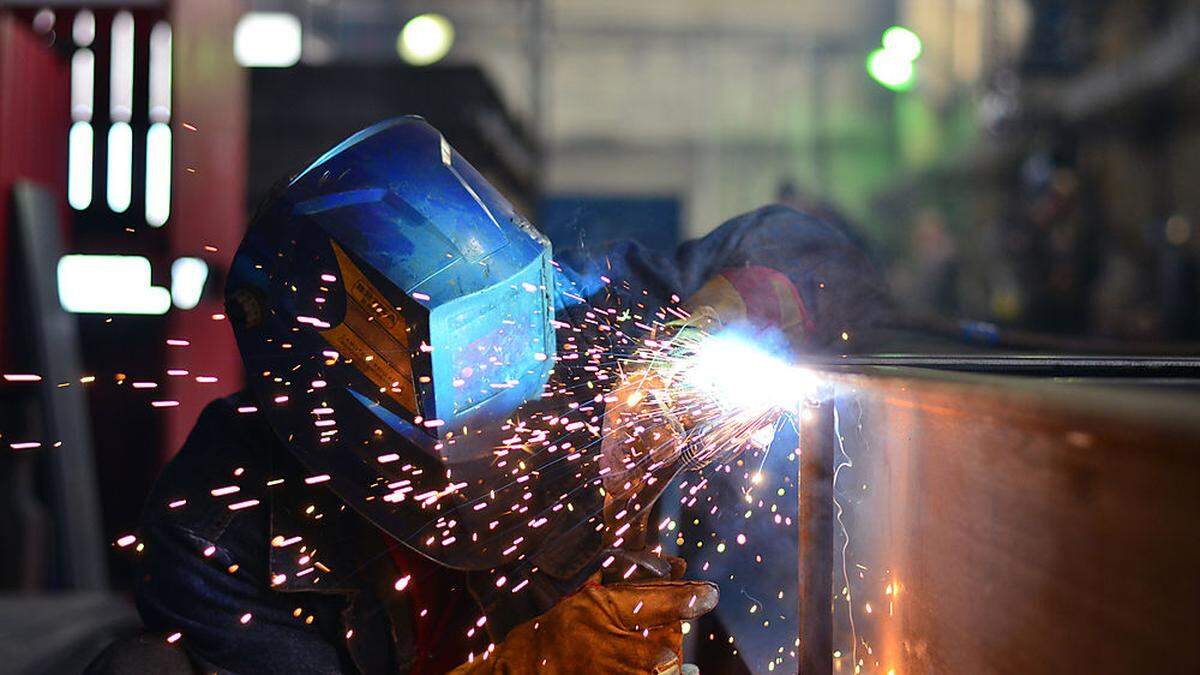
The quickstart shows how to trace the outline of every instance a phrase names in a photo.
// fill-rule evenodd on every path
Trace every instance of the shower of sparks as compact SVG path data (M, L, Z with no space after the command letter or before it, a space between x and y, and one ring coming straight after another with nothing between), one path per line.
M380 475L367 489L368 498L417 508L430 515L426 523L407 543L436 560L455 548L505 536L505 565L489 571L491 594L526 593L536 572L529 554L563 518L603 533L613 546L625 543L670 482L678 482L680 512L646 528L679 546L704 547L705 537L694 532L723 513L745 524L743 532L709 544L718 555L745 557L748 567L766 564L757 550L752 517L779 528L793 528L792 517L780 514L773 499L784 497L795 484L764 475L766 460L781 420L817 394L817 374L789 362L737 328L712 331L693 325L677 296L660 309L624 282L605 279L612 292L580 305L554 319L559 348L551 358L555 369L540 398L498 425L504 439L490 449L494 479L483 484L459 478L452 469L435 475L410 461L407 449L379 445L371 460ZM159 506L176 513L214 501L234 516L266 508L269 490L283 484L283 478L248 474L229 466L231 476L192 495L173 495ZM274 535L272 559L291 557L292 567L270 571L273 587L303 581L317 586L354 571L331 569L308 540L292 531ZM282 343L279 347L295 364L260 376L277 384L275 396L235 409L239 415L258 415L261 407L294 405L328 386L325 379L290 382L286 375L304 359L314 356L330 368L342 366L343 356L327 349L313 356ZM338 410L324 403L305 410L321 443L339 442ZM440 433L439 452L469 443L484 430L446 427L443 420L416 418L415 423ZM318 271L321 293L297 323L326 328L336 319L320 317L337 276ZM149 396L163 385L162 373L115 374L110 383ZM239 563L216 546L206 546L195 553L230 574L240 573ZM214 384L217 378L174 367L164 373L176 392L185 383ZM326 494L330 475L313 473L292 487L304 495ZM714 477L735 481L741 475L740 499L724 499L710 491ZM464 631L484 658L489 652L485 616ZM769 631L776 612L755 600L745 609ZM392 582L395 593L412 593L422 578L398 571ZM166 415L180 405L177 399L145 398L140 403ZM620 494L623 508L610 515L595 507L596 499ZM772 671L786 654L795 659L794 635L782 635ZM165 343L184 355L203 347L184 337L171 337ZM547 473L565 477L561 492L538 493ZM142 543L132 534L115 541L119 548L142 551ZM39 382L38 374L4 374L7 382ZM315 524L329 511L313 504L303 514ZM688 639L717 639L686 624ZM252 624L250 612L237 613L239 627ZM495 355L484 355L480 368L499 364ZM315 619L298 608L295 620L312 623ZM13 449L37 447L29 441L10 444ZM778 591L781 606L795 600ZM603 557L596 564L604 569L614 562ZM202 361L188 365L204 373ZM418 350L428 353L434 348L422 343ZM484 383L499 389L511 383ZM527 283L524 292L542 291Z

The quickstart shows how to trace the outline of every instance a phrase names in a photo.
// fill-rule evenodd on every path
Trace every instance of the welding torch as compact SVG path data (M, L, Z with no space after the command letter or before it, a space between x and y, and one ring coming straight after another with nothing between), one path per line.
M759 345L760 333L745 329L743 306L719 284L703 288L683 306L678 319L665 323L651 338L659 350L625 373L622 384L613 392L605 411L601 463L604 491L604 540L612 555L603 570L606 582L681 574L683 561L662 555L657 548L648 549L649 518L654 504L680 472L700 470L712 463L734 461L768 413L778 409L777 399L795 398L811 375ZM781 331L775 330L776 343Z

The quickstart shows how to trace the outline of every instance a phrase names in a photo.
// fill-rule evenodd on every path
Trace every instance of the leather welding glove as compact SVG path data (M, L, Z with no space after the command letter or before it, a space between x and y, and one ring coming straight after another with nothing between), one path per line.
M597 573L580 590L566 597L544 614L517 627L484 658L478 657L451 672L458 675L548 673L648 673L658 675L687 672L682 663L682 621L696 619L715 608L719 595L717 587L708 581L658 580L602 585Z
M690 297L683 303L683 308L690 316L689 320L672 322L675 326L685 326L715 333L725 326L740 324L756 330L770 330L783 336L793 350L799 349L807 340L814 327L800 295L788 277L782 273L766 267L746 266L722 270L711 277Z

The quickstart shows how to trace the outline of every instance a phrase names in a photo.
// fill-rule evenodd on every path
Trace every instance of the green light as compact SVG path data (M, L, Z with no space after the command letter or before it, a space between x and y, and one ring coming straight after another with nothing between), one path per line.
M904 58L886 49L877 49L868 56L866 67L870 76L883 86L894 91L905 91L912 87L915 79L915 68L913 62Z
M889 28L883 33L881 43L885 49L909 61L914 61L922 54L923 46L921 39L912 31L902 26L894 26Z
M910 89L914 83L916 75L915 62L920 56L923 50L922 40L912 31L902 26L893 26L884 31L881 41L882 47L870 53L866 63L868 74L880 84L893 91L904 91Z

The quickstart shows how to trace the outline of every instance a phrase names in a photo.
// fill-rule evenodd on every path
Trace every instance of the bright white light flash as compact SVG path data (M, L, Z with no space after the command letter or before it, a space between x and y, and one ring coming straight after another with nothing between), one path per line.
M171 268L171 298L176 307L187 310L195 308L200 301L209 270L205 261L195 257L180 257L173 262Z
M58 294L61 306L68 312L112 314L166 314L172 302L167 289L151 285L151 264L147 258L139 256L111 255L76 255L62 256L57 267Z
M294 15L283 12L250 12L239 18L234 33L234 51L237 62L244 67L289 67L295 65L300 59L302 52L302 26L300 20Z
M774 409L793 409L814 394L819 378L810 370L795 366L782 360L751 340L735 333L725 332L703 338L696 346L694 354L684 366L683 380L688 386L717 403L723 410L743 412L752 415L762 414Z

